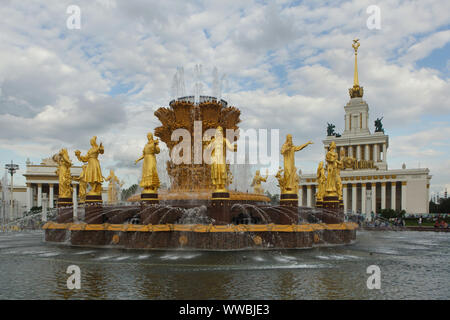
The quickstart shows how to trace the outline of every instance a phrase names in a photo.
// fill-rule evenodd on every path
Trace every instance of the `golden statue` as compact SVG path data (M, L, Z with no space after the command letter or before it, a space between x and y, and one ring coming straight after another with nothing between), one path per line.
M148 142L144 147L142 156L138 159L134 161L136 165L140 160L144 160L142 168L142 178L140 183L140 187L144 188L143 193L156 193L160 185L160 181L158 176L156 164L156 154L160 153L159 143L159 139L153 140L153 135L151 132L147 134Z
M278 181L278 186L280 189L281 193L286 193L286 186L285 177L283 173L284 171L280 166L279 169L276 174L275 177Z
M118 199L118 194L117 189L118 189L123 185L115 174L113 169L110 169L110 173L108 177L104 179L106 180L104 181L109 181L108 190L108 203L113 204L117 203Z
M59 165L56 171L55 171L59 178L59 189L58 198L72 198L73 189L71 185L72 179L70 170L72 163L70 159L66 148L62 148L58 154L53 155L52 159Z
M325 194L325 189L326 181L325 170L323 164L324 164L322 160L319 164L317 171L317 176L318 190L316 194L316 201L323 201L323 198Z
M338 159L337 161L336 170L336 190L338 195L338 199L341 200L343 200L342 181L341 182L340 170L343 169L344 169L344 162L341 158L341 160Z
M298 180L297 170L295 166L295 152L299 151L303 149L313 142L310 141L302 145L298 146L293 145L292 139L292 135L288 134L286 137L286 140L282 147L281 152L284 158L284 185L285 193L298 193Z
M76 149L75 154L80 162L87 162L86 170L83 178L86 183L90 183L91 189L87 195L101 195L103 178L101 170L100 163L98 159L98 155L104 153L104 148L102 144L98 145L96 141L97 137L95 135L90 141L91 147L85 156L82 156L80 151Z
M265 178L260 175L260 170L256 170L255 176L252 181L251 186L254 187L254 193L259 194L263 194L264 192L263 188L262 190L261 182L266 182L268 177L268 171L266 168L266 176Z
M357 162L355 158L351 157L346 157L345 154L345 150L342 148L341 147L340 154L340 160L342 163L342 164L341 168L343 169L347 168L356 169Z
M221 126L218 126L216 130L215 135L212 139L210 143L206 147L207 149L211 149L211 177L212 183L215 187L214 192L227 192L225 187L228 181L227 177L226 158L226 149L236 152L237 150L237 145L232 145L228 139L223 136L223 130Z
M85 165L82 165L82 171L79 177L78 178L74 178L74 180L79 181L79 195L80 203L84 203L86 199L87 183L85 179L86 174L87 164L83 164Z
M327 169L327 178L325 190L325 196L338 196L337 189L337 183L338 157L336 151L335 153L336 147L335 143L333 140L330 144L329 149L326 155Z

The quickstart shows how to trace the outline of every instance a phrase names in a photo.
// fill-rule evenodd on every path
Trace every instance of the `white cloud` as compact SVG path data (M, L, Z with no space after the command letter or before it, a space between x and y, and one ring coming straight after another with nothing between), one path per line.
M62 146L85 149L90 136L97 135L105 144L104 167L118 166L117 174L128 176L127 183L135 182L140 171L129 166L129 161L140 153L147 133L159 125L153 113L158 107L168 105L173 74L178 66L185 66L186 90L191 93L194 64L203 63L205 80L209 82L213 66L228 75L229 87L223 96L241 109L242 128L281 128L281 134L292 133L297 144L311 139L316 143L298 156L303 172L313 171L323 152L321 141L324 137L327 122L333 122L340 132L343 128L344 106L349 99L347 89L352 86L353 64L352 39L356 36L362 40L359 55L360 83L364 88L372 119L383 114L386 131L410 132L419 124L426 126L427 117L449 116L450 84L440 71L429 68L419 68L413 63L448 43L448 1L377 1L381 9L382 30L368 30L366 26L366 9L373 1L340 1L293 4L282 1L266 4L259 2L223 1L138 1L88 0L77 2L81 9L82 25L80 30L68 30L65 23L67 2L57 1L5 2L0 13L0 28L2 35L0 46L0 148L22 154L29 152L32 158L45 157ZM449 157L445 141L417 148L415 140L401 136L391 136L392 158L413 157L424 163L432 157ZM440 132L422 130L424 136L429 137ZM439 168L450 175L450 168ZM210 88L205 86L205 94L210 94ZM421 141L422 135L414 138Z

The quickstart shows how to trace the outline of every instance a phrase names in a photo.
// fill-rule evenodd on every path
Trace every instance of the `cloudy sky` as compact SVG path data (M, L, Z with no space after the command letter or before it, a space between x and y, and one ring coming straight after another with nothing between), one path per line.
M138 181L140 171L132 162L140 156L147 134L160 124L152 113L158 108L167 105L172 96L171 89L173 77L178 67L185 67L186 93L193 93L194 66L200 63L203 67L204 94L211 94L212 71L215 67L228 78L221 97L241 109L242 128L278 128L282 137L291 132L297 145L311 140L316 143L297 154L297 166L304 172L313 172L323 156L322 139L326 136L326 122L334 123L338 132L344 129L344 106L349 100L348 89L353 84L353 58L352 39L359 37L361 44L359 55L359 80L365 91L364 99L369 105L371 131L375 118L383 116L384 129L390 138L388 153L389 168L400 168L403 162L408 168L429 167L432 175L432 192L441 191L446 185L450 190L450 32L450 1L273 1L116 1L112 0L82 1L2 1L0 5L0 166L13 160L21 166L16 182L24 184L23 171L27 157L35 164L58 151L62 147L67 147L76 165L73 149L88 151L90 137L96 134L105 146L105 155L101 158L104 175L110 167L129 185ZM81 29L67 29L67 7L76 4L81 10ZM369 29L366 22L370 15L366 11L371 4L380 7L381 29Z

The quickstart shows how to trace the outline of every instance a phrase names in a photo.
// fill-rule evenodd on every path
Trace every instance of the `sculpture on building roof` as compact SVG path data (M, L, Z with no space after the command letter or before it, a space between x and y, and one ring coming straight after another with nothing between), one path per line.
M330 123L327 123L327 136L334 136L335 134L335 125Z
M327 136L330 136L341 137L341 134L335 132L335 125L330 123L327 123Z
M377 118L374 123L375 125L375 132L381 132L385 133L384 132L383 126L381 120L382 122L383 117L381 118Z

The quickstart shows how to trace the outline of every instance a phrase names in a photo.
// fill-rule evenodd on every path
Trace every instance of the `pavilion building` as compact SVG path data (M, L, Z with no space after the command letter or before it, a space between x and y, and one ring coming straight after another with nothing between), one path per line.
M381 127L381 120L377 119L379 125L372 134L369 129L369 105L362 99L363 93L363 88L359 86L357 70L357 49L360 43L354 42L358 44L355 49L355 78L353 88L349 88L350 100L344 108L345 112L345 129L342 135L329 132L323 143L326 155L330 144L333 140L336 145L336 151L341 159L341 149L346 158L350 158L353 165L349 168L341 169L341 176L343 187L343 195L344 209L345 213L362 214L370 219L372 212L376 213L383 209L405 210L408 214L423 214L429 212L429 191L431 176L428 168L406 169L404 163L401 169L388 169L387 151L389 147L389 138ZM301 174L299 205L315 207L315 194L317 189L316 174Z

